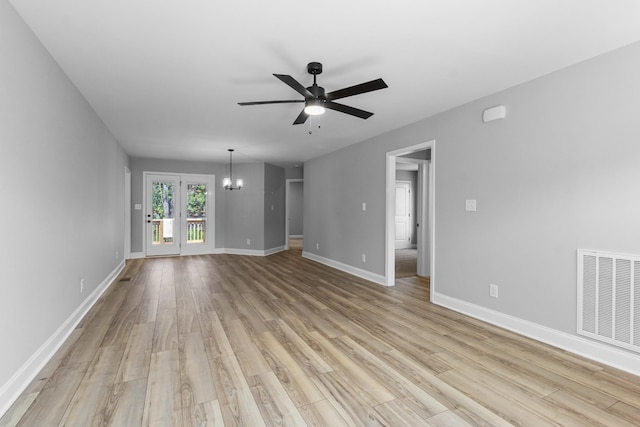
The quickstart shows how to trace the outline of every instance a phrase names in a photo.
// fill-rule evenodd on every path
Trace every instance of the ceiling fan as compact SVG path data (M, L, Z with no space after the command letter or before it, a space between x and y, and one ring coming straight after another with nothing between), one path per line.
M238 102L240 106L269 104L292 103L304 103L305 107L293 123L293 125L304 124L310 115L319 115L324 113L325 109L329 109L365 119L369 118L373 113L338 103L334 102L335 100L364 93L387 88L388 86L381 78L327 93L323 87L317 85L316 80L316 76L322 73L322 64L318 62L310 62L307 66L307 70L309 74L313 75L313 85L309 87L305 87L289 75L279 74L272 74L276 77L289 86L305 98L302 100L282 100L247 102Z

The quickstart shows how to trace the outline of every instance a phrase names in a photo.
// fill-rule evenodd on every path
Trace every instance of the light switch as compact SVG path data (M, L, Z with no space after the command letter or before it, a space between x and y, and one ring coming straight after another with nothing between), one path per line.
M366 211L366 203L362 203L362 211Z
M471 212L472 211L476 211L476 200L466 200L465 203L465 211Z
M135 210L141 210L142 207L141 204L135 204L134 207Z

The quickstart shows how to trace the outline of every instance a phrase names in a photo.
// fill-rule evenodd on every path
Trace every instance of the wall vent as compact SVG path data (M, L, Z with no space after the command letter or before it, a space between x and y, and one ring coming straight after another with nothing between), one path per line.
M621 347L640 352L640 256L635 256L578 249L578 334Z

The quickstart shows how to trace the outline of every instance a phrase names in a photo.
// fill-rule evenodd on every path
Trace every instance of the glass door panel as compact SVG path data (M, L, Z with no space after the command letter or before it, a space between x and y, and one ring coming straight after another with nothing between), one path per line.
M179 220L180 216L180 180L178 176L147 174L146 178L147 182L146 187L147 196L146 210L146 256L165 255L180 255L180 231L181 225Z
M186 186L186 210L187 214L186 239L187 244L200 244L207 243L206 231L207 225L207 187L206 183L188 183Z
M183 242L181 254L201 254L212 253L214 249L214 175L182 175L182 194L183 212L182 223L183 229L182 234Z

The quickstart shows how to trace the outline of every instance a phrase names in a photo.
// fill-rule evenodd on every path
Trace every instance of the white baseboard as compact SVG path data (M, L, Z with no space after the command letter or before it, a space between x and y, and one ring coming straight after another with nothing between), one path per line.
M285 250L285 246L279 246L281 247L277 247L264 250L264 256L267 256L284 251Z
M100 297L110 286L124 268L126 261L122 261L103 281L81 304L70 316L27 361L0 389L0 418L8 411L11 406L46 364L51 359L87 313Z
M258 256L266 256L274 254L285 250L285 246L282 246L263 250L235 249L236 248L214 248L210 254L231 254L235 255ZM145 258L144 253L140 252L136 253L131 253L131 259ZM184 256L195 255L193 254L185 254Z
M385 276L377 274L351 266L331 259L325 258L315 254L303 251L302 257L315 261L328 266L345 272L353 275L373 282L380 285L387 286Z
M630 373L640 376L640 355L581 337L563 332L477 305L438 293L434 293L433 303L475 318L550 345Z
M289 238L299 239L303 238L303 235L289 235Z
M265 251L263 250L254 250L242 249L226 248L220 253L237 255L254 256L265 256Z

